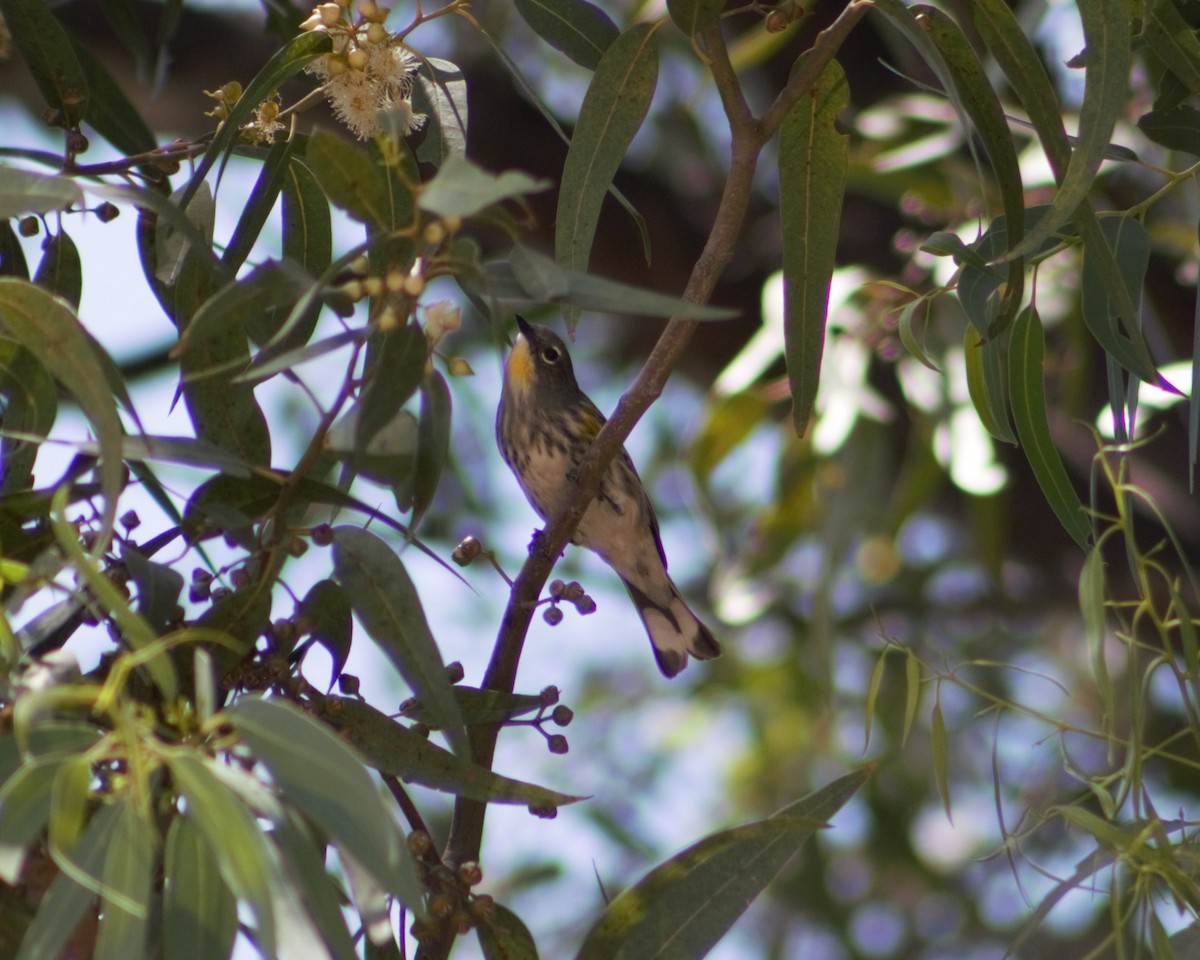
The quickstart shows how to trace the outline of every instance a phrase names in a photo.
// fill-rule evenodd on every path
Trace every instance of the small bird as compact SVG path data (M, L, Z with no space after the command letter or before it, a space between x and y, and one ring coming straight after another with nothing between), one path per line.
M607 420L578 386L564 341L547 328L530 324L518 316L519 333L507 360L496 424L498 448L533 508L543 520L551 520L561 508L572 487L570 476ZM651 501L624 447L608 466L595 500L589 505L573 536L573 542L597 553L620 576L644 623L660 670L669 679L684 669L689 655L704 660L720 656L719 643L688 606L670 577Z

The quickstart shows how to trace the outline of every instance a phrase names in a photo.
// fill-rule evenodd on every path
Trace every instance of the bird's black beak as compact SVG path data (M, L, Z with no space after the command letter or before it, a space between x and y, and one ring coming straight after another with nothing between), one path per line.
M533 332L533 328L520 314L515 316L520 333L525 336L527 340L531 338Z

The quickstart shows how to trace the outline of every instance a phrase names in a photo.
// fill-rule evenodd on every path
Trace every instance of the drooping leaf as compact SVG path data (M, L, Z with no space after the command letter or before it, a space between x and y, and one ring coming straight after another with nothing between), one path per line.
M149 817L141 813L131 798L127 797L117 803L119 812L112 835L109 840L102 877L104 886L104 921L100 925L94 955L97 960L140 960L147 955L150 910L156 860L155 851L155 827Z
M1078 494L1071 483L1050 433L1047 420L1043 368L1045 344L1041 323L1034 309L1028 306L1019 315L1013 327L1009 363L1011 405L1017 436L1044 495L1064 528L1082 548L1086 549L1092 532Z
M56 386L52 377L31 352L14 341L0 338L0 394L5 400L3 423L5 431L41 436L47 436L56 419L58 406ZM0 494L14 493L29 486L39 444L4 436L0 441Z
M360 623L416 694L440 719L444 733L456 753L463 757L469 755L461 718L441 656L428 625L419 597L400 559L382 539L357 527L341 526L334 529L334 574L345 589Z
M62 229L47 239L43 246L43 255L34 278L33 282L65 300L74 310L78 311L82 288L82 265L78 249L71 237Z
M74 396L95 431L101 450L100 478L104 497L104 509L93 555L98 555L106 549L115 521L118 498L123 485L123 470L121 462L121 425L114 400L107 386L104 371L78 318L62 301L29 282L11 278L0 278L0 331L27 348L49 373Z
M515 0L514 4L521 17L544 41L576 63L590 70L596 70L602 57L621 32L603 9L585 0Z
M89 97L84 120L119 150L127 155L135 155L153 150L157 144L153 134L138 111L128 99L104 66L78 38L70 35L72 50L87 81Z
M420 390L421 396L417 451L412 483L413 508L412 524L415 529L432 502L450 450L451 396L445 379L440 372L433 371L422 379Z
M264 160L254 187L222 256L222 262L232 271L237 271L244 263L260 234L290 172L290 163L295 141L290 139L283 139L271 146Z
M83 202L83 193L76 182L66 177L51 176L0 164L0 220L19 217L26 214L41 214L63 209ZM5 275L19 275L7 271Z
M168 830L165 848L162 930L165 956L178 960L226 960L230 955L237 932L236 900L221 875L214 853L192 817L185 815L174 817Z
M658 59L655 24L636 25L613 41L600 60L581 106L563 170L556 218L555 259L564 266L583 271L587 268L601 205L628 147L646 115L657 83ZM571 304L565 312L569 330L573 330L579 311Z
M283 255L299 264L312 276L320 276L329 268L332 257L332 231L328 201L318 182L302 159L292 154L282 188L282 247Z
M428 355L428 345L423 331L415 322L388 331L384 334L376 362L368 374L370 378L357 406L358 415L355 422L354 449L356 453L365 451L369 442L383 426L393 419L398 411L416 391L423 375Z
M1188 23L1173 0L1150 0L1145 6L1142 22L1141 38L1151 47L1178 79L1182 81L1193 94L1200 94L1200 41L1193 26Z
M331 673L331 685L337 680L343 669L350 651L352 638L352 613L350 603L341 587L334 580L324 579L313 585L298 606L298 617L302 619L313 639L328 652L332 660Z
M785 356L793 404L793 424L798 436L806 432L814 408L825 339L829 286L835 262L848 155L847 138L835 128L837 117L850 100L843 70L831 60L808 95L800 98L784 120L779 133L780 211L783 233L784 319ZM793 75L801 69L806 58L802 57L793 68Z

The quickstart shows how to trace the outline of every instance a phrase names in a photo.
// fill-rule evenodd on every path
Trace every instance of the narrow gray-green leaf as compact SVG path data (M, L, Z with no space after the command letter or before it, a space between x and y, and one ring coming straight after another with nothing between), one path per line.
M246 900L254 912L257 942L266 956L273 956L275 948L275 920L272 909L271 875L268 866L270 859L264 835L250 809L192 753L181 751L166 756L176 789L187 799L187 812L208 845L224 882L237 898Z
M1200 94L1200 43L1195 30L1184 18L1177 5L1177 0L1149 0L1143 13L1141 38L1150 46L1172 72L1195 94Z
M6 338L0 338L0 393L6 402L3 419L4 430L36 436L47 436L57 417L58 403L57 388L52 377L29 350ZM6 435L0 441L0 494L14 493L30 486L33 467L40 447L36 442L18 440Z
M223 254L222 261L231 271L237 271L242 266L258 238L274 206L289 172L291 155L295 144L294 140L286 139L272 145L264 159L258 178Z
M793 426L799 436L806 433L815 403L825 339L829 286L834 266L845 183L848 153L847 138L836 129L837 117L850 100L843 70L837 62L831 60L808 95L801 98L784 119L779 132L780 211L783 234L784 330L786 363L793 404ZM807 57L803 57L793 66L793 74L802 69Z
M127 796L118 803L120 811L106 853L103 880L104 887L103 902L104 922L100 923L94 954L95 960L139 960L147 954L150 906L156 864L155 849L155 827L149 817L140 814L132 798Z
M72 35L70 39L72 50L87 81L90 93L84 121L127 156L152 151L157 143L149 127L101 62L84 43Z
M1131 38L1130 15L1123 0L1079 0L1078 7L1082 22L1087 54L1084 94L1078 121L1078 136L1049 214L1038 223L1022 241L1013 245L1009 257L1021 256L1036 249L1044 239L1075 216L1078 208L1086 199L1105 155L1117 120L1127 103Z
M416 870L390 809L384 804L362 762L331 730L285 701L244 698L227 711L232 725L259 761L263 763L288 800L359 861L372 875L411 910L421 910L421 890Z
M439 372L433 371L424 378L420 388L421 398L416 462L414 467L412 492L413 500L412 526L416 528L424 514L433 501L441 475L449 454L452 404L450 392L444 376Z
M1190 104L1183 104L1164 110L1154 110L1139 117L1136 125L1149 139L1170 149L1183 151L1200 157L1200 110Z
M585 0L515 0L514 5L522 18L543 40L573 61L587 69L595 71L604 54L621 32L603 9Z
M115 523L118 500L124 481L121 453L122 428L113 397L107 386L104 370L93 351L91 342L74 312L62 301L29 282L11 278L0 278L0 330L27 348L50 374L75 397L95 431L101 450L100 478L104 499L104 510L92 555L100 555L106 549Z
M360 222L384 230L393 228L387 171L372 160L367 150L326 130L315 129L309 138L305 153L307 165L332 203Z
M661 864L611 902L586 937L575 960L630 960L653 957L662 960L689 960L706 955L771 880L780 872L812 834L826 824L865 782L875 767L871 765L844 777L777 812L771 818L712 834Z
M603 199L632 139L646 116L657 83L658 55L654 24L639 24L617 38L603 55L583 100L563 170L556 221L555 258L560 264L580 270L586 270ZM574 328L579 311L571 306L565 311L569 330Z
M1007 378L997 375L1005 372L1004 344L998 339L984 342L980 340L980 333L972 326L967 326L963 346L965 369L969 396L982 424L992 437L1006 443L1017 443L1009 420L1007 394Z
M168 831L165 850L165 879L163 891L162 931L165 956L175 960L226 960L230 955L237 932L236 900L223 879L211 848L191 816L175 816Z
M0 879L11 885L17 883L29 845L46 827L51 810L51 793L58 768L64 762L62 757L24 763L0 788Z
M82 265L78 249L66 231L61 230L48 238L43 246L43 255L35 275L33 282L65 300L74 310L78 311L82 288Z
M334 573L345 589L363 627L400 673L416 695L441 719L441 728L456 753L463 757L470 756L462 720L445 671L445 666L427 622L418 594L400 559L382 539L360 528L340 525L334 532Z
M355 421L354 450L357 455L365 452L370 442L381 429L394 418L404 404L417 390L426 366L429 350L423 330L414 322L391 330L382 335L382 344L357 407L357 417Z
M1105 651L1107 637L1104 590L1104 565L1101 549L1097 546L1089 550L1079 581L1078 595L1093 676L1104 712L1102 719L1106 730L1112 730L1116 720L1114 713L1114 692L1107 666Z
M1082 503L1067 474L1058 451L1051 437L1047 420L1043 368L1045 345L1041 323L1033 307L1027 307L1018 316L1013 328L1009 361L1010 397L1017 435L1039 485L1063 527L1083 549L1087 549L1091 531Z
M329 203L315 176L301 159L292 155L282 189L282 250L284 257L299 263L311 276L321 276L330 265L332 256L332 233Z

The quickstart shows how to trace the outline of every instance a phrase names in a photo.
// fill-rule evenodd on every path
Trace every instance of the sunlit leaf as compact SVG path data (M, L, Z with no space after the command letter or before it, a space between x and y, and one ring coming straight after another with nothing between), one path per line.
M931 714L931 752L933 764L933 770L937 787L947 818L952 821L950 788L948 772L948 750L946 729L939 699L934 702Z
M423 138L414 151L418 161L432 164L440 168L452 154L465 154L468 117L468 106L465 77L458 66L446 60L430 58L423 60L413 91L412 105L415 110L428 116Z
M885 646L876 660L869 680L864 707L864 751L869 747L872 725L878 697L886 669L886 661L890 647Z
M448 155L432 180L423 187L419 199L420 208L443 217L469 217L497 203L547 189L552 185L549 181L536 179L522 172L509 170L497 175L480 168L462 154L456 152Z
M906 744L916 716L920 700L921 667L920 662L912 651L906 651L905 674L906 693L904 722L901 745Z

